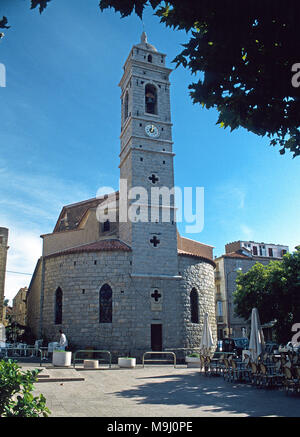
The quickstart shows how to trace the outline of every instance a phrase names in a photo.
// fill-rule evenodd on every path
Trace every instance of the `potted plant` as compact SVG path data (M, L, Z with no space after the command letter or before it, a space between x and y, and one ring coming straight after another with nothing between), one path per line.
M187 367L200 367L200 355L197 353L192 353L185 357L186 364L187 362Z
M71 366L72 352L58 349L55 349L53 352L52 363L54 366L59 366L66 367Z
M134 368L136 365L136 358L128 357L119 357L118 359L118 363L119 367L132 368Z

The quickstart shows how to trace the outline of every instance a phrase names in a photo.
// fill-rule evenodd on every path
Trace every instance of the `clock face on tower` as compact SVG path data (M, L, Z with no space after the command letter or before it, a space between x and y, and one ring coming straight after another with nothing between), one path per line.
M150 125L146 125L145 130L146 134L151 137L155 138L159 136L159 131L157 127L153 124L148 124Z

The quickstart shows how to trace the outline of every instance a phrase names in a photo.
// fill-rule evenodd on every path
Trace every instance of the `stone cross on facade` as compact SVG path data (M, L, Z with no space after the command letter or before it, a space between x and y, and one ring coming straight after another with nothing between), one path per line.
M159 180L153 173L150 178L149 176L149 180L154 184Z
M154 247L157 247L160 242L159 238L158 240L156 236L154 236L150 241L151 245L152 243Z
M151 297L154 298L155 302L157 302L161 296L161 294L157 291L159 290L155 290L154 293L151 294Z

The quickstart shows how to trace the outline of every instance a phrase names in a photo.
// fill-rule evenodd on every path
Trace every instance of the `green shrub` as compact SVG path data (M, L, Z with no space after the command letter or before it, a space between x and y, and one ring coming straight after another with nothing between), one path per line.
M0 417L9 417L13 416L26 417L37 417L42 416L47 417L50 411L46 406L46 399L42 394L35 398L31 393L33 389L33 383L37 381L37 375L41 371L37 369L24 372L20 370L21 368L14 360L0 360Z
M189 357L195 357L199 358L201 356L197 353L192 353L187 356Z

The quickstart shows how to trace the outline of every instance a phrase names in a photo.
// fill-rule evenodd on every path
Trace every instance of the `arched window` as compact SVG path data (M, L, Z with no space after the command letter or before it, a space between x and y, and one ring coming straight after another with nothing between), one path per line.
M152 63L152 56L150 53L148 56L148 62Z
M199 323L198 301L198 293L196 289L194 287L191 291L190 296L190 302L191 318L191 322L194 323Z
M107 284L105 284L101 287L99 295L99 322L102 323L112 323L112 291L111 287Z
M126 92L124 104L124 122L128 117L128 113L129 101L128 92Z
M148 113L153 114L157 114L157 91L156 87L150 84L147 84L145 88L145 112Z
M62 303L63 293L60 287L58 287L55 293L55 324L62 324Z

